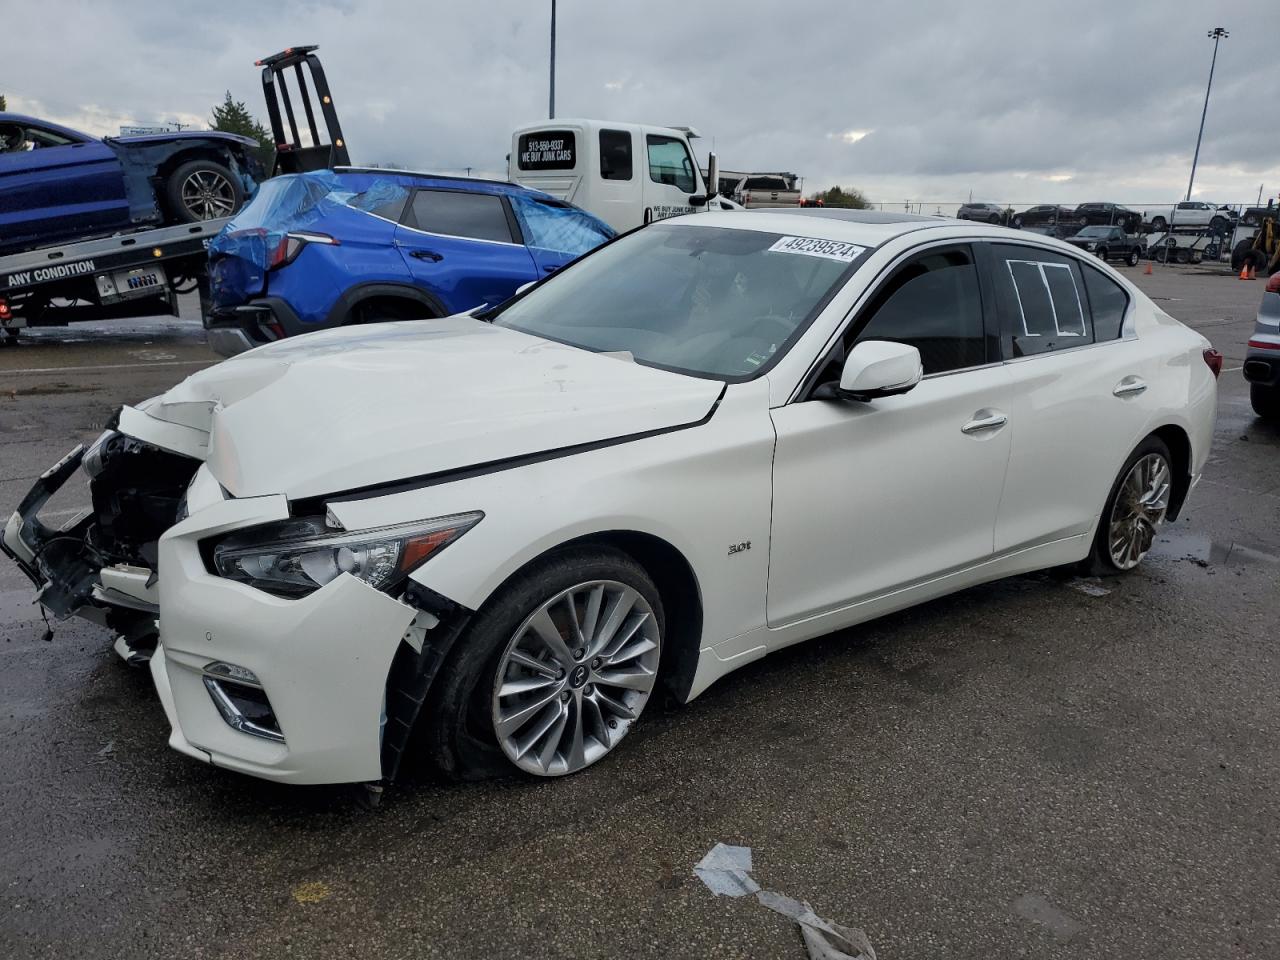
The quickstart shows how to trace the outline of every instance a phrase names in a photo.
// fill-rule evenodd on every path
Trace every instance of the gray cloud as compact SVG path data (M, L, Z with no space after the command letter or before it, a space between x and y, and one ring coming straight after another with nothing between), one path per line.
M1261 182L1280 190L1280 140L1271 119L1277 91L1274 38L1280 30L1280 2L1239 0L1216 11L1192 0L1127 5L1104 0L1043 3L972 0L967 3L806 0L790 3L561 0L557 113L698 126L729 168L794 169L812 187L847 183L885 201L989 199L1013 203L1114 198L1131 203L1175 198L1185 190L1211 48L1204 31L1220 22L1233 33L1222 45L1197 182L1198 194L1219 202L1253 200ZM130 3L28 3L5 12L6 55L0 85L13 105L105 133L121 122L204 118L227 87L262 115L254 58L298 42L319 43L354 156L360 161L500 173L513 127L546 116L547 3L533 0L290 2L138 0ZM852 144L840 136L849 130L871 131Z

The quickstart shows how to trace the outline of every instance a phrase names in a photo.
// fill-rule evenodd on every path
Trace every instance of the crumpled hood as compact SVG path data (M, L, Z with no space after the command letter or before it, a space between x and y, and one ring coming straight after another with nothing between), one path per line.
M708 415L722 391L721 383L644 367L624 358L595 354L462 316L337 329L294 338L248 352L196 374L141 409L153 419L209 432L207 462L215 478L236 498L283 493L292 499L329 494L691 423Z

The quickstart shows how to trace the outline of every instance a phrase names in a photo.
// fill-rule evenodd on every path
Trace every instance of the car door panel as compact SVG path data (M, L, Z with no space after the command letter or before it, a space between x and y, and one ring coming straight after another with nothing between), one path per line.
M992 553L995 521L1009 452L1007 373L999 362L992 315L968 244L943 244L909 255L892 269L845 331L815 382L838 380L846 351L861 340L895 340L918 348L926 376L906 394L862 402L846 399L802 400L772 411L777 436L770 573L767 604L769 626L777 627L830 612L986 561Z
M508 225L505 240L497 239L503 235L502 221L514 221L500 196L484 194L469 194L460 191L418 190L405 212L405 221L396 229L395 242L416 285L430 291L452 312L481 304L496 305L510 298L520 286L540 276L530 251L521 243L516 243ZM476 201L482 215L460 212L460 205ZM454 235L444 230L465 231L483 236ZM484 210L490 205L501 214Z
M1135 340L1118 337L1094 343L1094 326L1080 270L1094 270L1067 257L1032 248L992 244L990 266L1002 321L1010 387L1011 447L1008 472L996 527L995 549L998 554L1089 532L1098 517L1117 472L1151 417L1151 392L1124 388L1155 380L1159 372L1148 347ZM1010 264L1043 263L1055 269L1059 280L1071 269L1084 313L1088 336L1054 338L1050 329L1027 338L1026 332L1050 321L1032 319L1033 299L1019 293ZM1057 318L1064 332L1076 326L1073 316ZM1060 295L1067 289L1064 283L1054 289Z
M983 561L993 552L993 532L1010 446L1010 431L1003 425L965 432L973 421L1004 414L1009 405L1008 376L1001 365L926 379L906 395L869 402L813 400L776 409L772 412L777 435L768 609L771 628L824 613Z
M129 223L129 207L119 160L109 146L99 141L41 147L33 150L0 154L0 236L4 247L15 247L77 237L124 227Z

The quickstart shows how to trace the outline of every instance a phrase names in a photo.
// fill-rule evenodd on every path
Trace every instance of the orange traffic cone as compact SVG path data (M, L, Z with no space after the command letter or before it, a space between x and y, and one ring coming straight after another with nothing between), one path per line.
M1239 276L1239 280L1245 280L1249 279L1249 264L1245 263L1242 267Z
M1248 279L1252 280L1256 278L1256 268L1251 262L1248 266Z
M1152 264L1149 260L1145 267L1144 275L1149 276L1153 274Z

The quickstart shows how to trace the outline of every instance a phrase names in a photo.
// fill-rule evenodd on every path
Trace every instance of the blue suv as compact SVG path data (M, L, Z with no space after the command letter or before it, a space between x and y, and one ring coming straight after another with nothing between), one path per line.
M209 288L204 293L204 320L212 347L225 356L296 334L344 324L441 317L509 299L519 287L554 271L615 235L604 222L578 208L540 192L509 183L373 169L341 168L272 178L261 185L256 196L210 244Z

